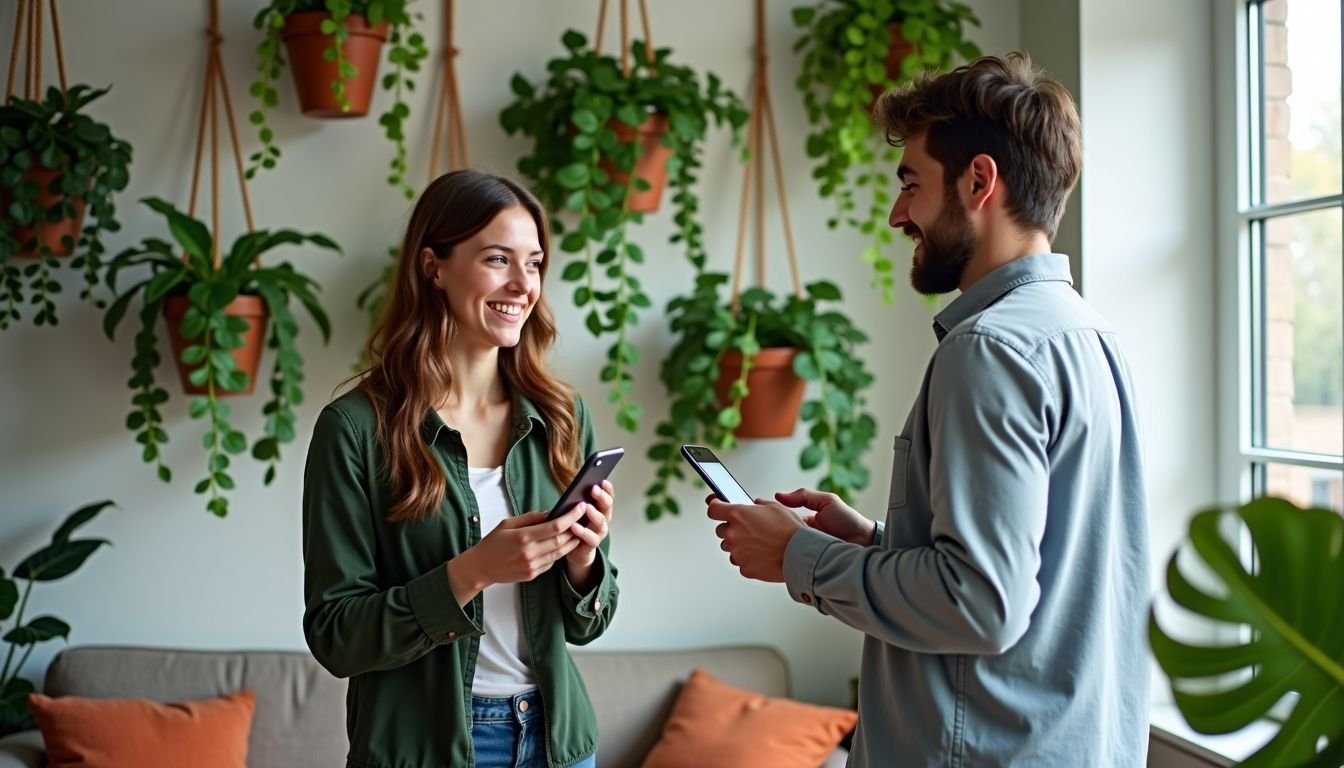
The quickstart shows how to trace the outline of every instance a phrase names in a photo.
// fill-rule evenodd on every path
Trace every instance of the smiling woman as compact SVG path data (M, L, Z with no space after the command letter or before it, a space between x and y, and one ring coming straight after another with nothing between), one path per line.
M592 766L597 738L594 713L566 644L586 644L606 631L619 593L606 539L615 493L609 481L551 521L549 509L595 444L590 415L581 398L548 371L544 359L557 334L544 294L547 218L533 195L514 181L473 171L458 171L438 178L420 196L408 225L386 309L368 344L369 364L354 389L325 406L314 429L304 486L305 634L313 654L333 675L358 678L347 704L351 764L549 765Z

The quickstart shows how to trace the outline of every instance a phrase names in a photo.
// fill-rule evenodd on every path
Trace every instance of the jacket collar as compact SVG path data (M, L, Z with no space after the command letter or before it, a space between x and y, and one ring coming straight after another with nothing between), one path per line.
M544 429L545 423L539 411L533 402L519 392L512 392L511 438L515 440L529 433L533 423ZM459 431L446 424L435 410L430 407L426 413L421 430L426 442L432 445L442 429L455 433Z
M1042 253L1021 257L999 267L977 281L934 317L933 328L939 342L957 325L989 307L1015 288L1029 283L1047 281L1060 281L1073 285L1067 255L1055 253Z

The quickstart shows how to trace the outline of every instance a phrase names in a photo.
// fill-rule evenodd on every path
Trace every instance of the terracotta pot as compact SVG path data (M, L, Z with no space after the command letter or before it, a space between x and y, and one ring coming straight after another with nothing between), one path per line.
M634 169L636 177L649 183L651 189L645 190L632 189L628 207L631 212L650 213L658 209L667 174L666 165L673 151L661 144L661 138L668 130L668 118L664 115L656 114L650 116L637 130L618 120L612 120L609 124L622 144L634 141L637 133L642 148ZM624 184L628 181L628 175L617 171L611 163L604 159L600 165L617 183Z
M376 82L382 44L387 39L389 26L386 20L373 28L362 15L350 14L343 23L350 33L342 48L345 59L356 67L357 75L345 81L346 96L350 104L349 111L343 111L332 89L332 83L339 79L336 61L327 61L323 55L333 39L321 33L320 24L331 15L321 11L307 11L293 14L286 19L281 35L287 50L289 66L293 74L302 112L311 117L329 118L360 117L368 113L373 89Z
M789 347L764 348L754 356L747 377L748 395L740 405L743 420L734 433L738 438L758 438L789 437L794 433L804 394L806 382L794 373L791 363L799 350ZM715 392L721 407L729 403L728 393L732 383L740 376L742 364L742 352L731 350L724 354L719 367L720 373L715 385Z
M246 389L240 392L230 392L216 388L217 396L250 395L254 390L264 344L268 318L268 312L264 302L259 296L239 295L225 310L228 315L243 317L248 321L248 329L242 334L244 341L243 346L231 352L239 368L248 374L248 382ZM182 363L181 354L186 347L200 343L200 337L189 340L183 338L179 330L182 318L190 306L190 300L184 295L167 296L164 305L164 316L167 323L170 343L184 393L191 395L206 395L206 387L191 385L189 375L193 367Z
M64 257L71 255L80 237L85 211L85 201L80 197L72 201L76 214L56 222L44 221L32 227L18 227L12 233L19 244L19 256L34 257L40 255L40 248L25 246L37 233L38 245L44 244L50 249L53 256ZM23 173L23 181L34 181L38 185L37 201L44 211L62 201L65 196L49 191L50 184L61 172L41 165L34 165ZM0 195L0 206L7 209L12 201L12 194ZM71 238L71 247L67 247L62 243L65 237Z
M884 69L888 79L898 81L902 71L902 63L907 56L914 52L914 46L904 38L900 24L894 22L887 25L890 42L884 61ZM886 90L878 85L869 85L872 98L869 107L870 114L878 97Z

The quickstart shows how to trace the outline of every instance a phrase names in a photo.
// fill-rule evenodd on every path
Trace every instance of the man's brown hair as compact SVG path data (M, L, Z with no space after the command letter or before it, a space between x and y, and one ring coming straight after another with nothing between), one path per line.
M1033 69L1028 55L1013 52L1002 58L987 56L945 74L923 73L908 85L883 93L873 110L878 124L892 146L903 146L908 138L925 133L928 154L943 165L947 186L963 174L974 155L985 154L995 159L1000 181L1007 188L1006 208L1017 224L1042 231L1053 241L1068 195L1079 179L1081 164L1080 121L1072 96L1060 83Z

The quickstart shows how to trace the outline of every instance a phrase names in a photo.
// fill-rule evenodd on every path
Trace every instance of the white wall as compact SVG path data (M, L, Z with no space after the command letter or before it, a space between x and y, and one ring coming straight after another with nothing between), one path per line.
M307 403L299 409L299 434L274 486L263 489L254 461L238 462L230 517L209 517L191 488L202 465L199 425L186 418L186 398L175 395L166 412L173 486L158 483L122 424L129 407L130 328L110 344L101 334L99 313L77 302L74 273L65 274L58 329L21 324L0 336L0 469L5 511L0 518L0 564L8 569L47 539L65 513L90 500L110 498L120 503L86 530L114 541L67 581L38 586L29 615L50 612L71 622L73 643L134 643L221 648L254 647L301 648L300 484L307 433L332 388L348 374L365 328L353 299L380 270L386 247L397 238L409 206L382 182L390 150L374 120L322 122L299 117L287 73L273 124L284 155L278 169L257 179L250 188L258 226L324 231L344 246L344 257L295 251L287 256L319 279L336 331L330 347L321 347L314 329L305 325L299 343L308 365ZM646 352L638 374L639 398L651 411L647 433L633 438L616 430L597 374L606 344L587 335L565 289L555 303L565 338L554 365L596 405L602 443L623 443L631 454L617 474L621 502L613 532L613 555L621 570L623 602L611 632L599 642L605 648L677 647L730 642L761 642L779 645L792 661L797 695L817 701L846 704L860 646L858 634L789 601L781 587L743 582L727 564L705 519L694 511L702 490L688 486L678 496L689 515L652 524L643 520L641 494L652 476L644 454L654 418L665 404L656 365L671 342L656 311L648 313L634 338ZM72 81L115 87L92 111L135 147L131 188L118 199L124 230L111 238L112 252L164 230L135 200L153 194L185 206L205 56L205 2L125 0L84 4L63 16L63 35ZM880 513L887 488L890 435L900 428L934 342L928 325L934 309L905 289L894 307L883 307L870 289L858 238L824 229L829 206L817 200L802 150L806 126L793 82L797 70L788 2L770 2L771 79L804 278L835 278L846 288L848 311L875 337L866 357L878 379L869 397L881 429L868 462L875 481L858 501L871 514ZM513 71L537 80L567 26L592 34L597 4L587 0L458 3L459 74L472 162L482 169L511 174L524 142L503 136L496 123ZM745 97L752 67L752 4L688 0L652 4L654 41L675 48L678 60L718 74ZM732 259L740 174L724 135L711 141L701 188L712 267L727 269ZM751 443L727 458L740 480L759 493L814 481L795 470L798 440ZM260 2L223 2L224 55L236 110L245 119L258 35L249 23ZM689 270L677 248L665 244L671 218L653 215L640 236L650 260L642 276L658 306L689 284ZM973 1L984 25L974 36L987 52L1009 50L1018 44L1018 2ZM409 127L414 181L424 184L432 114L428 76L422 76ZM1151 360L1142 380L1153 417L1160 416L1160 383L1180 348ZM241 214L231 173L223 182L224 237L240 234ZM259 431L262 397L236 400L237 425L251 436ZM439 39L440 4L420 2L429 39ZM1134 250L1168 270L1180 250L1145 247ZM770 246L777 289L785 276L777 225ZM53 643L34 655L25 670L35 679L57 648ZM1147 291L1151 283L1136 271L1116 283ZM15 0L2 0L0 19L14 19ZM255 136L242 124L244 152L256 148ZM609 49L618 28L615 13L606 27ZM1113 161L1127 169L1133 154L1127 150ZM910 254L902 242L894 256L899 264Z
M1085 170L1081 186L1084 295L1114 323L1123 335L1139 398L1143 427L1153 556L1150 570L1154 592L1165 595L1165 563L1184 536L1192 512L1216 500L1215 375L1215 269L1212 3L1139 0L1119 4L1106 0L1081 0L1082 116ZM1169 697L1165 680L1157 675L1153 690L1155 703Z

